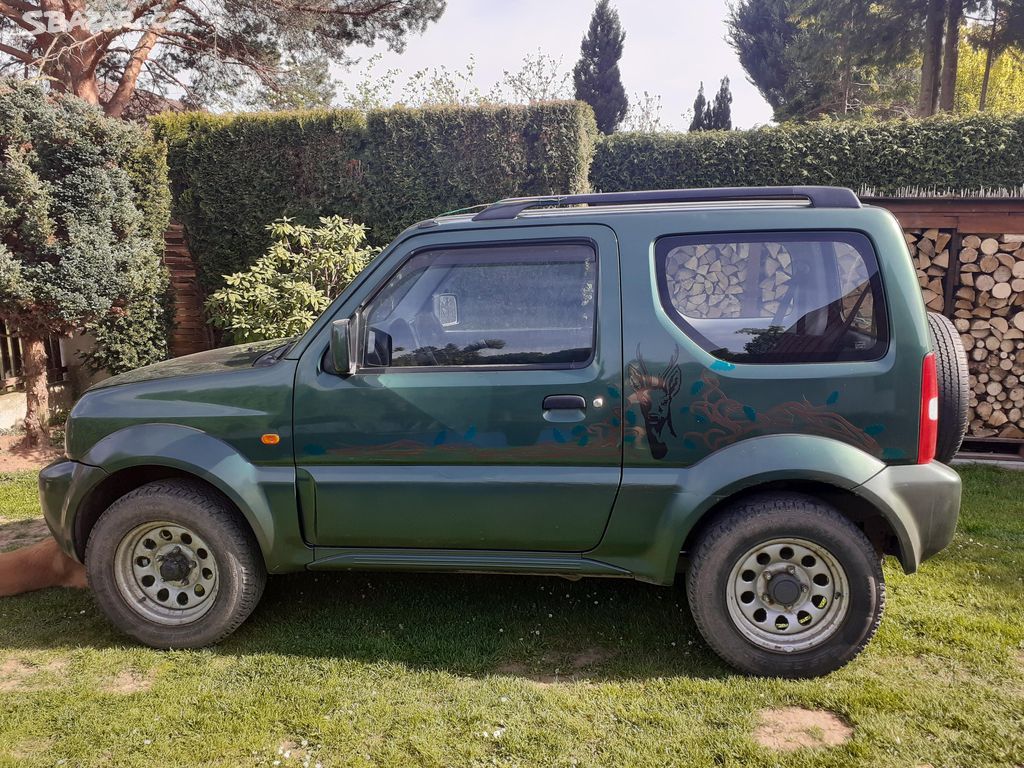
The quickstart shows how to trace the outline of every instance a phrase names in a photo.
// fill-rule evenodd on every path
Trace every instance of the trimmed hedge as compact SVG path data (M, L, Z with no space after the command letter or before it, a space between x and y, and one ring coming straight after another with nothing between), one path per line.
M223 285L223 275L243 270L265 251L270 241L267 224L286 215L311 225L322 216L341 215L368 225L371 244L384 245L409 224L440 213L506 196L586 191L596 131L592 110L582 102L555 102L542 105L468 108L390 109L371 112L366 120L358 111L330 110L218 116L201 113L162 115L151 119L156 134L167 143L176 216L184 223L202 286L209 293Z
M175 216L184 224L201 283L208 292L223 285L222 276L243 270L264 253L271 240L266 228L270 222L286 216L314 222L321 216L336 213L351 214L360 209L362 196L359 168L366 125L360 112L347 110L314 110L265 114L215 115L204 113L167 113L150 119L155 134L167 144Z
M662 134L614 134L602 140L597 149L591 174L591 185L598 191L699 187L808 184L839 185L859 189L869 187L875 195L898 194L902 189L945 190L1015 189L1024 184L1024 116L973 115L968 117L942 116L927 119L880 122L831 121L763 128L745 131Z
M540 105L464 108L392 109L371 112L368 118L366 155L367 191L365 218L375 242L388 241L410 223L447 211L511 196L580 192L588 190L588 174L597 128L591 108L581 102L553 102Z
M157 136L166 141L177 217L184 223L203 287L209 293L223 285L223 275L243 270L264 252L271 241L265 225L284 216L312 225L322 216L341 215L367 225L371 244L384 245L410 223L448 211L508 196L683 187L798 184L832 184L896 195L903 190L949 190L1020 189L1024 183L1024 116L971 115L885 122L827 121L741 131L670 134L613 134L598 141L592 110L582 102L554 102L527 106L396 108L362 114L348 109L218 116L200 113L161 115L151 121Z

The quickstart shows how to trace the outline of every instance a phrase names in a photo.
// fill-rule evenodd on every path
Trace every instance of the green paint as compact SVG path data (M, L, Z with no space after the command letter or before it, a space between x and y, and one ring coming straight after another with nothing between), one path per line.
M69 420L68 458L40 475L45 512L67 551L82 553L87 524L75 525L78 513L92 511L104 488L146 477L142 470L194 475L218 488L235 503L253 528L271 572L317 568L409 568L619 575L665 584L673 582L679 553L698 520L728 496L769 483L814 483L842 490L889 521L907 571L948 543L957 514L960 480L940 465L915 466L921 359L930 347L924 309L899 226L880 209L751 208L615 213L588 211L485 222L456 217L403 233L275 364L254 368L252 362L273 345L252 345L219 350L163 363L109 380L80 399ZM589 241L598 253L598 346L593 362L578 368L531 370L395 370L339 376L323 369L332 320L357 318L360 307L411 254L424 248L541 240ZM649 253L660 235L769 230L851 230L867 235L878 255L892 339L885 356L876 361L785 365L721 364L677 328L660 307ZM795 402L817 417L840 419L861 436L848 442L814 433L813 422L779 431L770 415ZM581 420L570 411L546 420L540 403L550 394L580 394L589 404ZM722 425L700 413L721 396L740 404ZM278 445L265 446L259 438L270 431L282 437Z

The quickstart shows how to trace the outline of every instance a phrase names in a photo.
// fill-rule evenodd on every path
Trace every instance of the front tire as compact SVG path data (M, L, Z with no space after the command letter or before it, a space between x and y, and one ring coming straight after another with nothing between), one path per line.
M687 594L693 617L706 642L729 664L747 674L793 678L818 677L842 667L860 653L877 631L884 608L885 591L880 558L862 531L839 512L814 497L787 493L754 496L739 503L712 523L699 538L693 550L687 575Z
M85 558L89 583L103 612L120 631L153 648L200 648L217 643L240 626L256 607L265 586L266 572L258 544L247 524L222 496L197 481L173 479L148 483L118 499L100 516L89 537Z

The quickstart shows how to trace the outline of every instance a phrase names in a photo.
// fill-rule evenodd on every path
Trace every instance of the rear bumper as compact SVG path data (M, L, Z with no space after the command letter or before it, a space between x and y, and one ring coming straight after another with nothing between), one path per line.
M889 466L855 489L857 493L868 500L885 515L895 532L900 544L900 561L907 574L916 571L922 562L943 549L952 541L959 513L961 500L961 481L959 475L947 466L934 461L925 465Z
M80 559L75 547L75 521L79 507L84 497L106 474L102 469L67 459L59 459L46 467L40 472L38 481L42 511L49 529L63 551L76 560Z

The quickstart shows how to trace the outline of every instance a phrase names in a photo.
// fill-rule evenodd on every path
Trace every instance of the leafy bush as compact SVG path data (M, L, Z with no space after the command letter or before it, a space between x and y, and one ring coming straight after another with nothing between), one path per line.
M874 194L895 194L908 187L937 191L1018 188L1024 183L1024 116L973 115L968 117L942 116L927 119L880 122L854 121L825 121L740 131L687 134L615 134L600 141L591 172L592 187L601 191L668 188L758 185L821 184L870 189Z
M320 226L315 228L298 224L286 217L266 227L273 241L267 252L246 271L224 276L226 286L213 294L207 302L207 309L214 326L226 329L238 343L295 336L307 330L315 320L371 260L379 250L365 246L366 228L340 217L320 218Z
M302 112L219 116L197 113L158 116L151 121L157 135L167 141L176 214L183 222L202 286L210 293L223 285L223 276L246 268L270 244L265 223L284 217L312 225L322 216L342 215L365 224L373 243L382 246L410 223L446 211L509 195L586 191L596 129L591 108L579 102L553 102L528 106L404 108L372 111L367 119L355 110L315 110Z
M163 150L154 146L148 132L134 125L107 118L99 110L74 97L45 94L37 85L0 81L0 316L16 328L24 344L27 399L26 430L31 440L41 440L48 408L43 341L47 335L63 335L80 328L110 330L100 338L112 361L121 358L134 341L122 326L110 326L112 316L133 318L141 311L153 334L129 353L147 363L164 355L167 335L159 339L152 307L165 282L160 263L163 232L167 224L168 202Z

